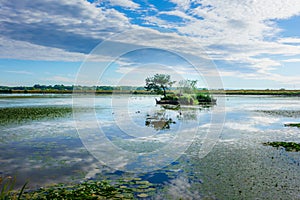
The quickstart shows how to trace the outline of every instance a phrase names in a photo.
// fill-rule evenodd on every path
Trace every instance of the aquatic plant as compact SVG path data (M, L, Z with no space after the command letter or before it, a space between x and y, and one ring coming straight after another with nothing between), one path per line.
M275 141L277 142L267 142L262 144L278 148L282 147L283 148L287 151L296 152L300 151L300 145L299 143L291 142L281 142Z
M112 185L106 181L86 181L81 183L69 185L60 184L44 188L41 188L35 191L25 193L22 197L26 199L39 200L45 200L52 199L50 200L58 199L56 200L63 199L67 200L80 199L133 199L133 194L131 190L127 188L116 187Z
M16 181L16 178L12 178L11 176L6 176L8 177L0 177L0 200L13 200L17 199L17 200L21 199L21 195L22 196L26 186L29 183L27 182L25 183L19 192L15 192L14 189Z
M47 106L49 107L44 107L38 106L40 107L16 107L0 108L0 125L5 125L13 123L22 123L34 120L47 119L51 119L68 116L71 116L72 111L72 107L61 106L57 107L52 106L54 107Z
M16 180L13 178L9 176L7 177L0 177L0 198L1 200L4 199L2 200L8 199L11 194L11 193L13 190Z

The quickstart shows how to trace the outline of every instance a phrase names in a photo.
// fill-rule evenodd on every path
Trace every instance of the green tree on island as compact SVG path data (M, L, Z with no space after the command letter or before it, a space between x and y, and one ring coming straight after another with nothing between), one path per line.
M170 75L162 74L156 74L152 77L150 77L146 78L146 84L145 89L148 91L153 91L164 96L166 99L166 90L170 89L175 82L176 81L171 81Z
M171 81L171 79L170 75L164 74L156 74L152 77L150 77L146 78L146 84L145 89L148 91L153 91L159 94L163 95L163 98L159 101L156 100L158 104L172 104L176 105L180 104L185 105L208 104L215 104L216 100L212 98L212 96L206 91L199 91L196 86L197 84L197 80L187 80L189 79L179 81L178 86L179 84L178 91L174 90L173 92L168 92L168 96L166 91L170 89L175 82L176 81Z

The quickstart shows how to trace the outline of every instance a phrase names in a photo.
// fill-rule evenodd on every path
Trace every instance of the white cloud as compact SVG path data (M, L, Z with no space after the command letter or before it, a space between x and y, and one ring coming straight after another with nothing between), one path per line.
M24 59L26 56L18 57L19 53L15 54L17 49L24 49L24 43L31 46L31 54L38 53L33 57L27 57L27 59L46 59L43 57L38 57L39 53L40 47L47 48L55 48L60 51L60 61L68 57L68 51L75 52L87 53L100 42L114 33L126 30L131 26L128 19L123 12L121 13L114 9L105 9L97 7L96 4L92 4L86 1L81 0L69 1L50 0L40 1L41 0L33 1L25 0L21 2L16 0L0 2L1 8L0 18L1 28L1 38L6 41L5 44L2 43L4 55L1 51L1 57L9 55L19 59ZM7 48L7 43L13 43L15 49ZM47 60L52 60L50 53Z
M184 19L189 20L194 20L194 18L186 13L182 11L178 10L174 10L170 11L166 11L160 12L158 13L161 14L172 15L177 16Z
M283 31L277 27L274 19L287 19L300 14L300 1L288 0L265 1L251 0L240 1L236 0L229 1L219 0L169 0L177 5L174 10L161 12L151 15L147 14L147 9L131 0L110 0L110 5L116 5L131 9L132 12L143 13L142 17L146 24L154 26L154 29L131 24L126 14L112 8L104 8L100 2L94 4L81 0L68 1L52 0L35 1L25 0L21 2L17 0L1 1L0 26L1 30L0 37L0 58L77 61L84 59L86 54L102 41L110 37L115 33L122 33L111 40L119 45L114 48L125 48L131 45L147 46L165 49L170 49L185 54L208 58L218 61L231 63L234 67L224 70L225 66L220 66L222 73L233 76L237 75L242 78L261 79L290 82L297 81L297 77L291 77L275 74L274 69L280 67L282 62L299 62L300 50L300 39L296 37L279 38L278 32ZM101 56L91 55L95 61L105 60L109 61L117 55L113 54L114 49L107 49L106 54ZM182 18L182 22L178 23L161 19L159 14L173 15ZM296 56L292 59L284 59L284 56ZM271 55L281 56L283 58L268 57ZM126 30L132 30L129 34L123 33ZM244 74L243 69L252 71ZM152 6L150 10L155 13Z
M140 7L139 4L136 3L130 0L109 0L111 5L115 5L120 6L127 8L134 9L138 9Z
M177 5L177 8L181 10L188 10L190 7L191 0L171 0L169 1Z
M22 70L7 70L3 72L18 74L28 75L32 75L33 73L28 71Z
M290 59L282 60L282 62L291 63L300 63L300 58L298 59Z
M53 60L60 61L60 60L67 61L80 61L84 59L86 55L79 53L75 53L67 52L61 49L48 47L37 45L32 44L28 42L19 41L15 40L11 40L4 38L0 37L0 43L2 46L2 48L0 48L0 58L19 59L40 60L55 61Z
M300 45L300 38L288 37L284 38L281 38L277 41L280 43L287 44L291 43L298 44Z
M299 85L300 83L300 81L299 76L295 75L282 75L274 73L258 73L260 72L247 73L240 71L227 71L219 70L220 76L224 78L225 77L231 77L240 78L246 80L265 80L274 81L281 84L292 85ZM214 76L214 74L211 75Z

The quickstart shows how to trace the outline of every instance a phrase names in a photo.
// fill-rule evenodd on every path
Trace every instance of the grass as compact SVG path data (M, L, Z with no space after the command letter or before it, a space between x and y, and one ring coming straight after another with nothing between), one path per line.
M300 145L299 143L291 142L267 142L262 144L278 148L282 147L287 151L293 152L297 152L300 151Z
M16 178L13 178L9 176L7 177L0 177L0 200L20 200L24 192L25 188L28 183L28 182L25 183L19 192L15 192L14 189L15 184L16 182Z
M72 107L46 107L42 106L44 107L18 107L0 108L0 125L5 125L15 123L22 123L34 120L47 119L51 119L68 116L71 116L72 112Z

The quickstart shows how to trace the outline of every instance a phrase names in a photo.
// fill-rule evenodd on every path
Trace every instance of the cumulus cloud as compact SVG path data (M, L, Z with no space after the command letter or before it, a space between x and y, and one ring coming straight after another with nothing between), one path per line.
M0 25L0 40L1 44L0 53L1 58L33 59L46 60L64 60L69 61L82 60L100 43L110 38L111 42L117 44L110 46L118 49L125 49L129 46L144 47L153 47L165 49L172 49L187 55L191 55L213 60L222 63L218 66L224 74L236 76L249 72L247 77L269 78L283 80L284 77L273 73L274 69L280 67L282 62L300 62L297 58L289 59L284 56L300 56L299 37L280 37L281 29L276 25L276 20L286 20L300 14L300 2L292 0L263 1L249 0L242 1L236 0L229 1L219 0L170 0L175 6L168 10L160 11L160 8L149 3L147 5L139 4L131 0L113 0L89 2L84 0L65 1L53 0L38 0L34 1L26 0L21 1L15 0L7 1L1 0ZM95 60L109 60L116 57L113 48L98 52L98 56L94 54ZM180 18L180 23L162 15L173 16ZM131 59L121 61L132 63ZM123 33L127 30L131 30L130 34ZM118 37L112 36L119 33ZM293 76L288 80L294 80ZM139 23L134 21L139 19ZM138 16L135 20L134 16Z
M140 7L139 4L136 3L130 0L109 0L110 4L113 5L121 6L127 8L134 9L138 9Z
M68 52L64 50L57 48L49 47L40 45L36 45L29 42L9 39L2 37L0 37L0 42L1 46L0 51L0 58L31 60L44 60L48 61L52 60L61 61L80 61L84 59L85 55L81 53L72 52Z
M10 1L1 1L1 12L0 16L2 20L0 25L2 38L8 41L17 41L26 42L33 45L60 49L67 52L83 53L87 54L98 44L105 38L110 36L110 35L127 29L130 25L126 16L114 9L102 9L93 4L81 0L71 1L60 1L56 0L34 1L25 0L21 2L14 0Z
M177 5L177 8L181 10L188 10L190 7L191 1L189 0L171 0L169 1Z
M280 43L287 44L299 44L300 46L300 38L288 37L286 38L281 38L277 41Z

